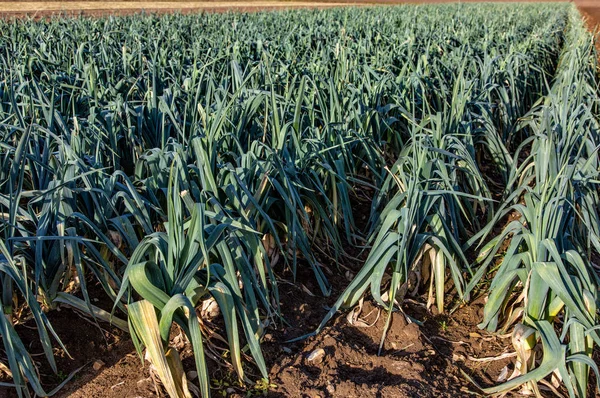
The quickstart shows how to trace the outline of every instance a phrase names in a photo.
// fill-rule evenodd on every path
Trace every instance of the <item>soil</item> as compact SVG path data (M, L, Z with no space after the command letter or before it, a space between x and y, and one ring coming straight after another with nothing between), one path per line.
M580 10L586 19L587 17L588 25L592 31L599 28L597 27L600 26L600 2L597 3L581 1L582 2L577 3Z
M281 348L272 370L272 382L278 387L268 396L277 397L415 397L441 397L466 396L473 387L460 373L462 358L455 353L464 351L460 345L451 343L450 331L454 329L454 334L463 336L464 332L460 323L451 322L444 316L432 316L418 304L405 305L405 311L424 323L421 327L414 322L409 323L404 315L398 312L392 314L391 323L380 356L377 352L387 318L387 314L371 302L365 302L358 320L359 326L350 324L346 314L341 314L317 336L309 339L296 346L286 347L293 352L285 356ZM475 369L477 379L487 382L494 378L495 368L482 373ZM321 349L325 351L322 362L309 360L311 354ZM317 311L316 322L321 320L323 311ZM307 314L301 313L299 317L305 323Z
M265 10L275 10L299 8L323 8L339 6L363 6L379 4L423 3L446 3L455 2L456 0L323 0L310 1L280 0L255 1L251 0L207 1L142 1L138 0L102 2L100 0L82 1L73 0L61 1L22 1L11 0L7 1L0 1L0 17L21 17L25 16L40 17L57 14L68 15L83 15L98 16L115 14L124 15L132 14L143 10L147 12L157 13L176 12L186 13L202 11L209 12L224 12L232 10L250 12ZM539 0L500 0L506 2L535 1ZM559 2L565 0L544 0L548 2ZM461 0L465 2L474 2L479 0ZM591 0L579 0L584 3Z
M107 396L124 397L122 391L136 391L137 396L147 397L154 393L154 385L149 378L148 369L141 366L142 362L135 352L133 344L128 333L102 322L98 323L70 307L60 305L55 309L47 312L47 317L66 348L66 352L54 344L54 352L59 372L55 375L47 364L34 322L30 321L16 326L17 332L39 367L40 373L46 392L49 392L72 375L65 388L61 389L56 396L71 396L67 391L75 391L75 387L91 383L95 386L95 392L85 397ZM110 301L104 297L100 286L90 285L90 296L96 298L94 304L109 311L111 307ZM0 398L10 398L18 396L15 391L0 387ZM1 380L4 375L0 371L0 381L10 382L10 380ZM114 392L114 395L105 395L107 391ZM124 319L124 314L118 313L117 315Z
M282 283L282 310L288 325L272 328L264 339L263 352L270 369L270 387L267 397L278 397L445 397L466 396L476 388L460 372L465 371L480 384L493 385L504 366L510 366L511 358L483 364L467 360L469 356L480 358L499 355L506 351L510 341L499 339L477 329L472 323L481 317L482 301L478 300L460 309L453 316L436 315L425 309L423 297L410 301L403 307L406 314L423 325L418 325L399 312L392 313L391 323L380 356L378 349L388 314L370 301L365 301L356 321L350 325L347 311L336 316L319 335L294 343L285 342L314 331L327 311L323 303L331 303L350 280L342 278L332 278L334 289L330 300L308 292L317 291L311 273L299 277L297 285ZM57 360L61 375L55 376L40 357L41 372L47 391L62 382L70 372L84 366L56 396L79 398L95 397L118 398L159 397L147 364L142 363L126 333L103 324L100 329L88 319L67 308L47 314L72 357L57 349ZM244 397L250 390L238 386L230 369L209 362L215 397L219 392L232 397ZM18 331L33 353L42 352L35 330L23 327ZM185 371L195 370L188 347L183 349ZM309 361L310 354L321 348L324 352L322 360ZM15 397L14 391L0 388L0 397ZM260 378L256 369L248 369L251 380Z

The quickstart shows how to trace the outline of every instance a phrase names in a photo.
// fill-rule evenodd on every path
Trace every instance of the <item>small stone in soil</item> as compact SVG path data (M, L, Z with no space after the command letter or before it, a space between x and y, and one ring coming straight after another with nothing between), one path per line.
M99 371L103 366L104 368L105 364L102 360L98 360L93 363L93 368L95 371Z
M466 358L463 355L459 354L453 353L452 358L453 362L464 362Z
M325 356L325 352L322 348L318 348L310 353L311 354L307 357L307 361L312 363L314 364L318 364L322 362Z
M330 383L329 382L326 388L326 389L328 393L333 395L335 392L335 387Z
M187 377L190 381L194 380L198 377L198 373L195 371L188 371L187 373Z

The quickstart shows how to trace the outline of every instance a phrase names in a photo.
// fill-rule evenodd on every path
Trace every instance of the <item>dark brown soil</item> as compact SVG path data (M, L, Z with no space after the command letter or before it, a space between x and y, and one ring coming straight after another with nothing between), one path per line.
M406 314L423 324L409 323L407 317L399 312L393 313L390 327L380 356L378 349L387 315L382 309L366 301L354 325L349 324L346 313L339 313L319 335L294 343L286 341L313 331L320 322L327 311L323 304L334 301L307 293L317 291L310 274L301 276L296 285L281 283L282 309L288 325L271 328L265 338L263 348L266 362L270 368L270 381L273 385L268 392L268 397L445 397L468 396L470 391L476 388L461 375L461 368L478 382L485 385L493 384L504 366L510 365L511 359L482 363L469 361L468 357L496 356L504 352L509 342L488 335L473 326L481 316L482 301L477 301L459 310L452 316L434 315L426 310L420 298L405 305ZM100 329L71 310L65 308L48 314L73 359L69 358L57 349L60 376L53 375L40 359L43 378L49 390L59 383L73 370L85 366L57 395L57 397L152 397L157 396L147 365L143 366L126 334L114 329ZM209 363L215 389L228 396L245 397L249 389L237 386L230 370ZM20 332L33 353L41 352L35 331L23 327ZM334 285L332 297L336 297L349 281L344 278L332 278ZM309 361L308 356L318 348L326 352L322 361ZM189 358L183 361L187 371L193 370L193 361ZM93 363L100 360L106 364L99 370L94 370ZM258 372L248 368L251 379L259 379ZM16 395L0 389L0 397L11 397Z
M50 321L66 347L70 356L59 348L55 348L55 356L59 371L58 375L53 373L46 362L37 332L29 321L26 325L17 326L18 333L38 364L45 389L48 392L58 385L73 372L80 368L67 385L66 391L74 391L73 387L90 383L95 386L95 393L89 396L125 397L123 391L134 391L142 393L134 395L147 396L146 392L152 385L137 384L137 380L148 376L148 372L140 367L141 361L134 352L133 345L128 335L118 329L110 328L104 323L100 324L100 328L90 319L80 315L68 308L62 308L47 313ZM0 397L16 397L16 393L12 390L0 388ZM102 365L100 369L94 371L94 364L98 360L97 366ZM69 396L60 393L57 396ZM73 396L85 396L74 394Z
M409 321L407 316L399 312L393 313L390 326L380 356L378 350L387 318L387 313L371 302L366 301L354 325L349 324L348 313L341 313L318 335L296 344L281 344L282 340L293 338L313 329L320 322L327 311L322 304L324 300L304 295L300 301L302 291L288 291L289 302L308 302L292 309L288 317L292 326L273 334L274 343L265 345L268 362L273 363L271 374L272 381L277 387L268 396L275 397L444 397L468 396L476 388L461 375L461 368L481 384L490 385L495 382L503 367L509 364L510 359L490 362L485 367L467 360L469 356L480 358L500 355L509 343L490 336L474 327L474 321L480 318L480 311L483 305L480 301L458 310L453 316L435 315L426 310L420 299L407 303L404 307L406 314L423 325ZM324 359L319 363L312 362L307 358L319 348L325 351Z

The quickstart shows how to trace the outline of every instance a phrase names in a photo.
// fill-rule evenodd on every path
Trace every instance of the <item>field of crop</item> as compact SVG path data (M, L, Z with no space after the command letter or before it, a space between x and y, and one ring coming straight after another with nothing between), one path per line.
M469 393L583 397L598 395L597 345L600 341L600 185L598 68L595 41L573 4L490 4L484 3L286 11L282 12L0 20L0 272L0 396L210 396L465 396ZM130 374L109 373L125 361ZM90 389L97 372L110 372Z

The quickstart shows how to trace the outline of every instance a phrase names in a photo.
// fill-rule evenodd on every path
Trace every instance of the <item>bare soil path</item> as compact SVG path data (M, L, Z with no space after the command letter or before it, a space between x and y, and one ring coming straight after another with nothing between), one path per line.
M456 2L456 0L319 0L312 1L292 0L264 0L194 1L143 1L137 0L104 2L99 0L85 1L69 0L71 1L0 1L0 16L41 16L55 14L96 15L121 14L130 14L141 11L162 13L175 11L185 13L203 11L221 12L230 10L245 11L253 11L298 8L323 8L341 6L364 6L377 4L430 3L447 3ZM524 0L502 0L506 2L521 2ZM582 0L581 3L595 3L595 1ZM462 2L475 2L478 0L462 0ZM565 0L544 0L552 2L559 2Z
M600 0L579 0L581 1L576 1L576 3L583 15L588 19L590 28L593 29L600 25Z

